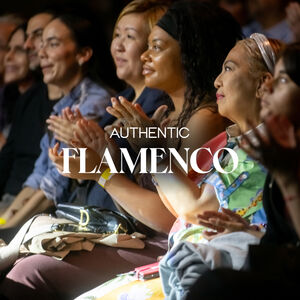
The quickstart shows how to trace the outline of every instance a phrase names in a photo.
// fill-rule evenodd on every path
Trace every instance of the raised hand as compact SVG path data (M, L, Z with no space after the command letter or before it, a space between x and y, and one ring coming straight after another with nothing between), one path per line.
M51 115L46 121L48 125L48 129L52 131L54 133L54 137L59 141L64 143L68 145L72 145L71 144L72 139L74 139L73 133L76 128L76 125L65 119L60 116Z
M46 121L48 125L48 129L52 131L53 132L56 139L66 144L71 145L71 141L74 140L74 132L76 129L76 122L79 120L83 119L83 118L78 108L76 108L75 112L72 112L70 108L68 107L64 109L63 108L62 115L60 116L51 115Z
M102 157L107 147L113 160L116 166L118 166L120 158L120 151L114 140L109 138L109 136L96 122L89 120L81 119L76 123L77 127L74 134L77 141L73 141L72 144L76 147L86 147L92 150L96 153L101 157Z
M119 133L121 128L123 127L122 123L120 119L117 119L113 124L105 126L104 129L106 133L107 133L110 137L114 130L115 130Z
M63 151L58 152L59 148L59 143L56 143L54 147L49 149L48 155L51 160L55 165L57 169L60 174L66 177L83 180L98 180L100 174L94 173L80 173L80 159L79 155L74 158L69 158L69 172L64 172L64 164ZM86 171L88 172L92 171L96 166L97 170L100 164L101 159L97 153L90 149L86 149Z
M67 107L62 110L62 117L67 120L75 124L77 121L84 118L81 113L79 109L77 108L75 108L74 112L69 108L71 107Z
M112 107L107 107L107 111L114 116L120 120L123 125L122 129L124 133L129 133L128 141L134 150L138 152L140 148L146 147L157 147L162 146L162 141L158 139L147 138L143 135L134 134L133 130L127 130L134 127L139 127L143 132L148 127L158 127L161 122L162 118L168 108L165 104L159 107L151 118L146 115L143 110L139 104L133 104L125 99L124 97L119 97L119 101L115 98L111 99L112 103Z

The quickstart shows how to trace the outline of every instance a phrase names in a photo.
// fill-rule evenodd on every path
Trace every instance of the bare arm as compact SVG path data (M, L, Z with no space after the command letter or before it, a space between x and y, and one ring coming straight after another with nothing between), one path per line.
M129 213L146 225L158 231L169 232L170 229L175 219L174 217L162 203L157 193L148 190L141 187L130 180L125 176L121 174L116 174L105 184L105 188L110 195ZM82 122L81 127L86 129L80 134L76 134L82 143L89 143L97 152L90 149L87 152L87 159L88 169L92 169L100 163L100 156L96 153L103 153L103 147L114 148L115 145L109 140L104 141L105 137L103 130L99 128L96 130L95 124L90 122ZM62 175L77 179L85 179L98 181L100 177L100 173L79 173L79 169L80 161L78 157L70 159L69 170L70 168L70 173ZM61 172L63 171L63 157L58 154L58 144L54 148L49 150L49 157L56 165L57 169ZM104 165L100 172L103 172L106 167ZM114 153L114 149L111 149L110 153ZM97 147L97 140L100 142ZM117 161L116 157L113 161Z
M141 187L124 176L120 174L115 174L105 185L105 189L125 210L137 219L151 228L155 229L157 231L168 233L175 220L175 218L163 203L157 193L151 191Z
M24 187L18 194L15 198L14 200L6 210L2 213L1 218L5 219L7 221L11 219L14 214L22 208L25 204L25 203L38 191L30 187Z
M159 193L160 197L167 207L171 206L173 211L178 215L184 217L189 222L197 224L197 220L196 215L206 210L218 210L219 204L214 189L211 185L205 184L202 185L201 189L193 182L179 168L172 164L173 174L156 174L154 176L158 184L157 189ZM197 112L186 125L189 129L190 133L189 137L183 140L179 153L186 147L190 149L189 156L196 149L215 136L223 130L225 125L223 118L207 109L204 109ZM161 170L168 166L165 160L164 166L161 166Z
M178 216L184 217L187 222L198 224L197 218L197 214L207 210L218 210L219 204L213 186L204 183L200 188L183 173L180 169L175 166L172 167L173 173L171 174L155 174L154 177L158 184L157 189L161 199L166 199ZM162 166L166 168L166 165Z
M19 225L23 223L27 219L37 213L41 212L47 208L54 205L52 200L47 200L42 190L34 190L30 188L26 187L19 194L16 199L8 210L5 215L8 217L6 224L2 227L5 228L14 227Z

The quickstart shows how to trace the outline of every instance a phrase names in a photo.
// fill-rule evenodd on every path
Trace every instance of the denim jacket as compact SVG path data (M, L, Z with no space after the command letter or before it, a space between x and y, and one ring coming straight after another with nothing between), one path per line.
M56 168L50 159L49 160L48 151L49 147L53 147L57 141L55 138L50 136L50 134L46 133L41 140L40 147L41 145L41 153L37 160L36 160L34 169L31 175L27 179L24 184L24 186L28 186L36 189L42 189L48 199L52 200L56 203L61 202L68 196L68 191L69 179L59 174ZM84 78L70 93L62 98L53 108L53 114L60 115L62 110L67 107L69 107L73 110L79 108L82 115L87 118L94 119L100 118L104 115L106 107L109 103L111 95L103 88L88 78ZM60 143L60 148L67 147L67 145Z

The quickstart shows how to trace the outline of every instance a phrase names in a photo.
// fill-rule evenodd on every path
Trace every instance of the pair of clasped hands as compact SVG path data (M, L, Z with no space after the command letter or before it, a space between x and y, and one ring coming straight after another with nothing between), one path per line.
M107 111L118 119L113 125L107 126L104 130L94 121L85 119L77 108L73 113L70 108L65 108L60 116L51 116L47 121L49 130L53 131L57 140L77 148L87 148L86 170L92 170L95 166L100 164L101 158L106 148L108 148L115 163L119 161L119 149L115 142L108 136L114 128L118 129L122 127L138 127L145 128L151 126L166 126L170 120L167 119L161 120L167 109L166 105L159 106L151 119L146 115L139 104L133 104L122 97L118 99L112 97L112 107L107 107ZM299 132L295 132L293 125L284 117L270 115L264 120L265 130L263 134L251 124L249 124L253 131L252 137L256 139L255 143L245 135L243 135L240 144L241 148L249 155L261 163L270 171L274 178L280 181L286 181L292 178L299 178L299 162L300 136ZM237 231L247 231L256 235L259 229L255 226L250 225L244 219L235 213L227 209L222 208L219 212L208 211L198 216L198 220L199 224L211 229L204 232L206 238L211 239L221 234ZM74 179L85 180L98 180L99 174L79 173L80 164L79 158L70 159L70 173L61 174ZM62 173L63 167L63 161L62 150L59 154L59 144L57 143L54 147L49 149L49 156L57 168L60 173ZM152 147L161 145L154 145L152 140L134 138L129 136L128 141L134 150L138 152L141 147Z

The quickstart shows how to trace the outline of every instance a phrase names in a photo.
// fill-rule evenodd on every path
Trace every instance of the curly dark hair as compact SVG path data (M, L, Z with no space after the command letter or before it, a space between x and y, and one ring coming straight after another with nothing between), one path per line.
M167 12L172 15L176 23L178 40L181 50L181 57L186 85L185 100L183 109L177 121L177 126L184 126L195 112L202 108L207 107L214 111L217 111L215 96L214 80L221 71L222 64L228 53L242 36L241 29L239 25L231 15L221 8L208 2L196 0L175 1Z

